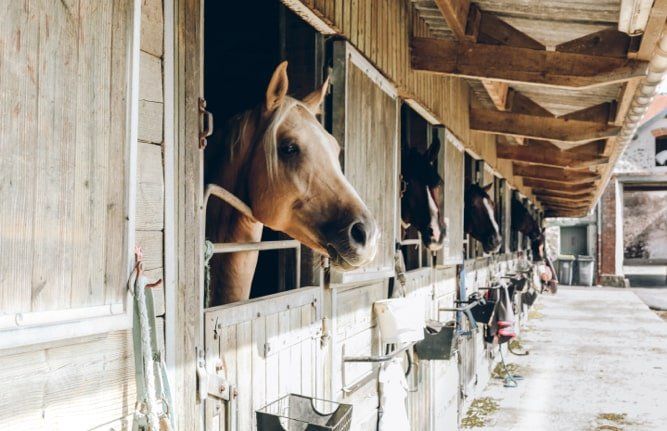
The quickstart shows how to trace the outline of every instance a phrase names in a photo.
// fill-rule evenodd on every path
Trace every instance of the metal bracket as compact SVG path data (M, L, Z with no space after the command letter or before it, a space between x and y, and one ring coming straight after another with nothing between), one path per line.
M204 149L207 144L207 138L211 136L213 132L214 125L213 116L211 112L206 109L207 104L205 99L199 97L198 106L200 114L203 114L202 124L202 128L199 133L199 149Z
M205 361L201 356L198 360L197 371L197 378L199 398L202 401L210 397L221 400L229 401L237 396L238 393L236 387L232 385L223 377L216 373L208 372Z

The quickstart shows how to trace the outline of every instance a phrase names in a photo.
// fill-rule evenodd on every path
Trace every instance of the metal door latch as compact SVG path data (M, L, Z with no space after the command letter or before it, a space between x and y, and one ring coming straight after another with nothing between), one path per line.
M200 400L202 401L210 397L221 400L229 401L236 398L238 394L236 387L232 385L223 377L214 372L208 372L205 361L202 357L198 359L197 374L198 392Z
M204 149L207 144L207 138L211 136L213 132L214 128L213 114L206 109L207 104L205 99L199 98L198 106L200 115L202 115L202 121L200 130L199 135L199 149Z

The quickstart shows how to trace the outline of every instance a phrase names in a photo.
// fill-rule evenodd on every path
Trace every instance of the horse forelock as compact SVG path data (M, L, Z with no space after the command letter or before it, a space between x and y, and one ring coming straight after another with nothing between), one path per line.
M236 116L232 120L232 126L228 137L228 141L230 161L233 161L236 156L241 153L240 148L247 145L261 146L264 152L266 163L266 167L269 178L273 178L276 175L278 163L278 153L277 149L278 145L278 129L289 113L291 109L297 106L303 106L305 110L309 109L301 102L291 97L285 97L284 102L276 109L271 114L266 121L261 120L254 125L255 129L252 133L248 133L248 127L253 116L260 107L245 112Z

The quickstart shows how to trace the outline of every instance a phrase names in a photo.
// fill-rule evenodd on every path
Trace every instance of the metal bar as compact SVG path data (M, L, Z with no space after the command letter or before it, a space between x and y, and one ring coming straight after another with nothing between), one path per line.
M375 379L375 374L379 371L379 367L373 367L371 371L353 383L340 389L345 393L350 393L355 391L364 385L371 381Z
M361 356L343 356L343 362L363 362L380 363L389 361L410 348L416 343L412 342L406 344L399 348L388 354L373 356L375 355Z
M282 250L280 249L300 249L300 242L296 240L278 240L274 241L269 241L246 243L213 243L213 254L222 253L227 253L251 251Z

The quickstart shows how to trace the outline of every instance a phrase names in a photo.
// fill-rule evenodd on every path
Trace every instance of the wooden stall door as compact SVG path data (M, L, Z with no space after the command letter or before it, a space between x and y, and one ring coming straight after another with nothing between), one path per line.
M432 423L430 430L454 430L458 428L459 373L457 358L453 358L446 361L431 361L430 400L430 415ZM446 268L436 268L435 273L435 278L433 296L434 309L432 310L437 319L443 322L455 319L455 314L451 312L437 312L437 308L453 308L455 304L457 286L456 273L456 267L451 266Z
M443 171L444 191L444 216L448 223L447 228L447 243L442 253L442 260L438 262L441 264L458 264L463 261L464 222L463 218L464 214L464 181L463 177L464 173L464 155L463 148L456 138L447 130L444 148L444 167Z
M324 398L322 334L322 308L321 287L311 287L248 301L242 304L233 304L207 309L204 316L206 361L207 371L215 373L224 378L236 391L237 395L233 401L222 401L211 397L205 401L205 431L243 431L256 429L255 411L289 393Z
M341 162L346 176L375 217L381 231L380 245L375 260L362 269L342 274L332 271L331 289L324 289L327 316L331 335L327 368L327 395L334 399L355 405L352 430L375 430L377 425L377 366L369 363L343 363L343 356L376 354L380 352L378 334L373 316L373 303L388 296L388 279L394 272L394 252L397 224L398 172L397 168L398 148L398 103L395 90L354 48L342 41L335 41L333 47L332 111L331 131L342 147Z
M361 269L340 275L343 282L357 281L361 278L383 278L393 274L393 260L397 226L398 173L397 166L398 154L398 118L399 112L395 89L353 48L345 42L337 40L334 44L333 54L334 58L332 114L332 132L342 147L341 162L346 176L366 204L378 223L381 233L379 248L375 260Z
M37 1L28 5L23 2L5 2L0 18L0 86L0 231L0 339L3 330L23 330L77 320L123 314L128 270L128 237L135 217L130 212L130 159L136 144L130 132L131 81L133 60L138 51L133 52L133 1L82 1L71 7L65 2ZM47 329L45 336L32 338L35 342L53 339L57 331ZM22 336L17 342L24 343L30 337ZM81 333L71 329L70 335Z

